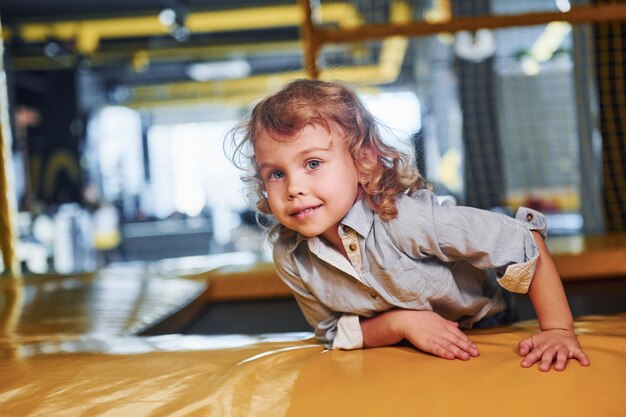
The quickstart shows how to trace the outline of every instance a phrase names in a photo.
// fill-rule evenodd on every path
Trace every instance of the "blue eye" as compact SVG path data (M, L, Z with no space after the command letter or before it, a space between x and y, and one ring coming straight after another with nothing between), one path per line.
M308 162L307 165L310 169L316 169L320 167L321 163L321 161L317 160L312 160Z
M269 173L268 177L269 179L278 180L282 179L284 177L284 173L280 171L273 171Z

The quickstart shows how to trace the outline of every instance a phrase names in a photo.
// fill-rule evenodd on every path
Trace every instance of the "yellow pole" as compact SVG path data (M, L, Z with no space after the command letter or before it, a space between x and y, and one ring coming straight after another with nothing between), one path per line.
M1 275L16 277L20 275L19 263L16 256L16 245L17 239L14 221L17 212L16 207L15 194L13 188L13 172L10 124L9 119L7 85L5 69L4 68L4 48L2 39L0 37L0 249L4 266L4 270ZM1 22L0 24L0 34L1 32Z

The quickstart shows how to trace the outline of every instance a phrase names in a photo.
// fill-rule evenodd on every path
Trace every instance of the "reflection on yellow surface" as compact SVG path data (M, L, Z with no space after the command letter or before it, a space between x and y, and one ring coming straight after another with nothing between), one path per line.
M514 349L519 340L537 329L534 321L512 327L470 332L482 355L467 362L443 360L404 346L346 352L325 350L305 334L277 335L273 338L245 336L189 336L173 335L149 337L61 336L42 338L28 336L17 340L26 354L22 360L15 360L10 353L14 342L0 341L0 408L5 416L306 416L333 415L360 416L451 416L455 415L558 416L623 416L626 405L626 315L590 317L576 321L580 339L591 359L593 366L586 368L571 362L565 372L540 373L537 369L522 369Z
M15 339L11 336L16 334L17 324L18 326L23 304L23 289L22 280L18 278L8 279L2 282L4 288L3 291L4 296L0 299L4 302L0 304L3 308L0 317L0 337L6 340L8 353L10 357L20 358L22 355L20 343L9 343Z
M184 306L206 289L206 283L184 279L160 277L150 270L145 270L140 267L130 267L125 269L73 275L69 276L53 275L26 276L21 279L0 279L0 335L7 336L18 334L22 336L57 334L98 334L121 335L135 334Z

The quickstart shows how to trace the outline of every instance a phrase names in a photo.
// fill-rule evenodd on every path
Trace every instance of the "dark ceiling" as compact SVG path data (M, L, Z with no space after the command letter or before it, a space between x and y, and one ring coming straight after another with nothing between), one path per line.
M142 14L149 12L157 12L163 8L170 6L173 2L168 0L0 0L0 13L4 22L9 23L26 20L54 19L108 17L112 16ZM295 0L291 1L283 0L207 0L181 0L174 2L190 10L214 10L233 9L263 5L294 4Z

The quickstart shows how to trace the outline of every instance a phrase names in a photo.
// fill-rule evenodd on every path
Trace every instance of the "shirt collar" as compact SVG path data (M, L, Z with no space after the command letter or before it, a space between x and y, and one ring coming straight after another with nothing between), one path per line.
M372 226L374 218L374 213L372 210L363 199L358 199L346 215L341 222L341 226L347 226L355 231L362 237L367 236ZM300 234L296 234L287 244L287 252L292 253L302 241L315 238L308 238Z
M362 237L367 236L372 226L374 218L374 212L363 199L358 199L341 222L343 226L349 227L358 233Z

